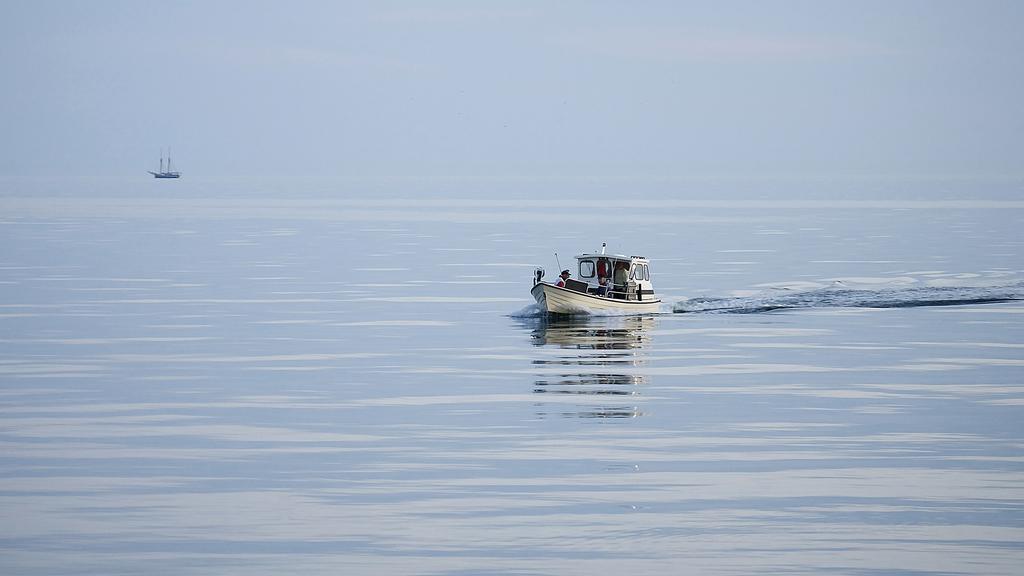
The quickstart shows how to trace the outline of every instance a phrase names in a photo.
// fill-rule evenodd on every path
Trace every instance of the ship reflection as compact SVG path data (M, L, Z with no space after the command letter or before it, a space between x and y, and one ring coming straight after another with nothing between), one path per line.
M644 414L634 403L641 394L641 386L647 382L638 369L645 363L644 350L656 321L651 317L605 318L589 318L552 319L537 320L531 331L532 343L540 349L531 363L538 369L533 391L537 394L556 395L564 399L571 395L576 401L543 403L544 410L537 413L541 417L618 418L634 418Z

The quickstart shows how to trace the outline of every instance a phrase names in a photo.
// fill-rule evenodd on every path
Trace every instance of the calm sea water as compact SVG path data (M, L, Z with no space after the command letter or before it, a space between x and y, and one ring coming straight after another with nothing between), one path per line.
M650 202L631 212L564 202L389 200L164 199L0 199L0 572L7 574L702 574L1019 574L1024 558L1024 304L1024 202ZM537 316L528 293L533 267L554 271L603 242L613 251L647 255L666 306L660 315L547 321Z

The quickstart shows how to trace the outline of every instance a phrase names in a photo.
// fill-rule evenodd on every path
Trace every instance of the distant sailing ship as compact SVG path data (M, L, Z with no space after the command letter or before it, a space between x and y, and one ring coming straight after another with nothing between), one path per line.
M161 149L160 165L159 172L148 171L156 178L180 178L180 172L172 170L170 151L168 148L167 162L165 171L163 153Z

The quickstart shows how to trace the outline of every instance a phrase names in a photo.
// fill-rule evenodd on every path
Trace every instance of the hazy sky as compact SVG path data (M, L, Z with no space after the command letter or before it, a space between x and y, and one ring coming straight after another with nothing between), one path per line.
M191 178L248 176L353 178L357 180L448 179L581 179L684 178L699 176L943 176L1020 177L1024 169L1024 1L596 2L411 2L89 1L1 0L0 5L0 177L117 177L155 168L160 148L171 145L179 168Z

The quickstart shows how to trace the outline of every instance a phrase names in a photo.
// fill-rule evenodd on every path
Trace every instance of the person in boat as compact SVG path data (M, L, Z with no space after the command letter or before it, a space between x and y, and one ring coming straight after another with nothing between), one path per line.
M621 292L624 298L627 287L628 277L628 263L620 261L616 263L613 275L613 282L615 290Z
M599 278L599 285L596 292L596 295L601 296L607 296L609 288L608 285L608 278L604 276Z
M569 279L570 275L571 275L568 269L564 269L560 274L559 279L555 285L559 287L565 287L565 281Z

